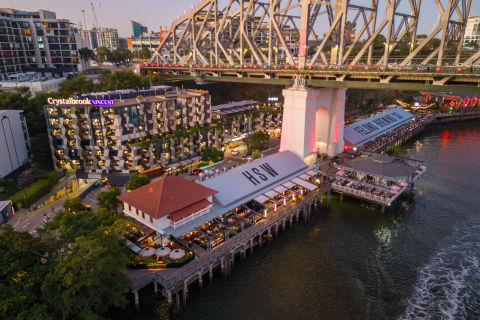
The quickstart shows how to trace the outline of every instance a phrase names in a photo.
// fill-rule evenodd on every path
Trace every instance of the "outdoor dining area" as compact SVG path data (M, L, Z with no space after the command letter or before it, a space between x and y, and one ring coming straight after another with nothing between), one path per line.
M281 184L271 189L211 220L179 237L178 240L193 250L200 255L203 250L209 251L219 246L230 238L235 236L251 226L263 220L270 214L275 212L280 208L295 202L314 190L318 188L318 184L309 182L308 180L314 181L321 178L318 171L312 170L307 174L305 173Z
M185 264L194 259L194 255L193 252L188 251L182 246L175 242L171 242L167 245L159 246L160 245L149 246L142 249L138 252L138 257L144 265L148 268L160 268L179 267Z

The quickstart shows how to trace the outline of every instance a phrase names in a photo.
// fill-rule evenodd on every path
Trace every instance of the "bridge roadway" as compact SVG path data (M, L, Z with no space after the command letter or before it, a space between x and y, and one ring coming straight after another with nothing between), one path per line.
M297 66L287 65L272 66L250 65L194 65L162 64L139 64L140 72L152 71L179 80L194 80L198 83L209 82L230 82L279 85L290 86L294 84L294 79L298 77L305 78L307 87L374 89L387 89L413 91L427 91L469 93L477 94L480 90L480 69L471 67L429 68L418 66L411 66L392 68L387 68L380 66L348 66L344 68L336 66L318 66L301 68Z
M284 231L288 221L291 227L294 219L298 222L301 214L306 221L310 215L312 205L316 207L318 200L322 204L323 194L327 193L327 202L329 202L331 183L323 183L317 189L306 195L303 199L299 199L294 203L290 203L269 214L266 219L260 221L236 235L210 251L202 250L195 251L197 256L194 260L179 268L172 268L161 270L147 269L139 270L127 269L126 274L130 288L134 294L136 307L139 307L138 291L153 282L156 294L159 283L162 288L162 293L167 299L170 306L172 302L172 295L175 295L177 307L179 306L179 292L182 292L184 305L188 296L188 285L196 281L202 288L204 275L208 275L209 279L213 281L213 269L220 267L222 274L226 277L229 271L233 267L236 253L245 260L247 249L252 253L255 245L262 246L264 233L269 242L273 234L277 236L280 225Z

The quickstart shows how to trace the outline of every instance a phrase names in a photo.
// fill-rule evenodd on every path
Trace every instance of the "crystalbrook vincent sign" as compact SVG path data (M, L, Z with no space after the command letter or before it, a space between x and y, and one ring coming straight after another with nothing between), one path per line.
M57 99L49 97L46 102L50 105L57 105L55 106L62 105L100 105L113 106L114 104L114 99L91 99L87 98L81 99L70 98L64 99Z

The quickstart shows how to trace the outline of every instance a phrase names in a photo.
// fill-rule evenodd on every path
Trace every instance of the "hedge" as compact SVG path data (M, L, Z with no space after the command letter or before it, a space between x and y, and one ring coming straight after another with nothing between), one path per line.
M32 204L39 199L50 192L53 186L55 186L58 181L58 177L57 172L53 171L48 174L48 179L40 179L35 182L26 188L14 194L10 198L14 204L17 208L20 206L24 208L28 208Z

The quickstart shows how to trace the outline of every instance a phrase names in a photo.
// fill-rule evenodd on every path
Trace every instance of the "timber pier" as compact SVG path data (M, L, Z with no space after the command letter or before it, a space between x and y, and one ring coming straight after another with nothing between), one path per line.
M329 204L331 195L331 183L321 183L318 188L293 202L288 203L285 207L279 207L276 211L269 213L265 219L261 220L238 234L230 238L218 247L211 250L195 250L196 259L179 268L169 268L160 270L148 269L139 270L127 269L126 274L130 288L133 293L136 308L139 309L140 304L138 291L149 285L153 282L155 294L160 291L163 297L167 299L169 306L173 306L174 298L177 309L187 303L189 286L198 283L199 288L203 287L204 279L213 280L215 270L219 270L223 276L227 277L232 270L236 259L246 259L248 250L251 255L256 247L261 248L265 243L269 243L273 238L277 238L280 230L285 231L287 224L290 228L294 222L299 222L301 217L305 222L309 220L313 208L323 204L324 200Z

